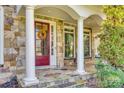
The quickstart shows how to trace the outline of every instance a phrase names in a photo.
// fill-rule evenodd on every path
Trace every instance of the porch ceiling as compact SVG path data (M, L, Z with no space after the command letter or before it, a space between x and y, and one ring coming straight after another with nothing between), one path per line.
M103 19L99 16L97 15L91 15L91 16L86 19L85 19L84 23L86 26L95 27L100 27Z
M78 18L79 16L75 11L66 5L37 5L39 6L35 6L35 10L46 8L55 8L65 12L73 18L74 20ZM25 7L23 5L22 7L18 13L18 15L23 16L25 15Z
M93 32L97 32L100 31L101 26L103 19L98 15L92 15L90 16L86 19L84 21L84 25L87 27L89 27L93 29Z
M35 7L35 9L45 7L54 7L62 10L69 14L73 19L78 19L80 15L81 16L82 16L86 18L90 16L91 15L97 14L98 15L103 19L105 19L105 15L101 10L102 6L100 5L38 5L33 7ZM24 9L24 6L23 6L21 6L21 8L20 7L18 11L20 11L18 13L19 15L23 13L21 11L23 7Z
M67 21L68 22L75 23L76 25L76 21L79 16L79 15L83 15L83 17L87 18L85 19L84 22L85 27L89 27L93 29L95 30L93 31L97 31L96 32L100 30L101 24L103 19L104 13L103 15L101 8L102 10L102 6L100 5L37 5L39 6L35 6L35 13L47 16L50 16L56 18L62 19ZM25 16L25 8L23 5L19 13L19 15L24 16Z
M70 7L74 10L81 16L82 16L86 18L92 15L98 15L103 19L107 18L106 17L104 13L102 11L102 5L69 5L69 7Z
M67 13L74 19L78 19L79 15L77 12L67 5L38 5L40 6L36 6L35 9L46 7L50 7L59 9Z
M64 20L71 23L76 23L76 19L75 21L72 16L68 13L59 8L53 7L54 6L50 6L48 8L47 6L40 8L36 8L35 11L36 16L37 14L40 15L47 16L60 19Z

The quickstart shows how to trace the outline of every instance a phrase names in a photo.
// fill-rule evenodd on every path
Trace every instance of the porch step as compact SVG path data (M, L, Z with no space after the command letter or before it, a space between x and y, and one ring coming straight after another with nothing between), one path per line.
M50 88L72 88L81 87L85 87L86 86L86 82L84 80L80 80L80 83L76 81L74 82L69 82L57 85L53 86L48 87Z
M62 79L50 81L46 81L44 82L40 81L39 84L28 86L23 86L21 87L34 88L75 88L86 87L86 80L92 77L94 77L94 75L92 74L88 74L84 75L73 75L66 79Z

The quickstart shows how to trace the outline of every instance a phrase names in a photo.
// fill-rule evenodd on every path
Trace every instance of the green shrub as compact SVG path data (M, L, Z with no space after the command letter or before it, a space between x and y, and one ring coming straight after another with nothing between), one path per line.
M111 65L119 68L122 69L124 68L124 6L118 5L120 6L116 5L107 5L109 6L104 6L103 9L104 14L105 12L106 18L103 22L102 27L102 32L103 32L100 36L100 45L98 49L99 49L100 55L102 58L103 59L107 60Z
M117 88L122 87L122 86L124 83L124 72L118 68L113 67L109 64L107 64L100 62L103 60L97 60L96 66L97 70L97 77L98 83L98 87L107 88Z

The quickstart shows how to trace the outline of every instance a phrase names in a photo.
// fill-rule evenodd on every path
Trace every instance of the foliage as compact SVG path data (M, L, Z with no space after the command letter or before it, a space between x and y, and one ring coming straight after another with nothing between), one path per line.
M103 33L100 36L100 45L98 49L99 49L100 55L102 58L106 60L111 64L116 67L118 67L122 69L124 68L124 41L124 11L123 13L124 9L124 6L110 5L108 6L103 6L103 10L106 16L106 20L103 21L102 28Z
M101 60L97 60L97 66L96 64L97 71L98 87L107 88L117 88L122 87L122 86L124 83L124 72L118 68L118 69L114 67L113 67L109 64L102 63Z

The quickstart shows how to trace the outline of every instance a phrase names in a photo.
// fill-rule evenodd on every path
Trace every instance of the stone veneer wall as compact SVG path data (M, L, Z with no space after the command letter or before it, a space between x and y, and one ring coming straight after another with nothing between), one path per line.
M4 36L4 62L5 60L4 66L7 67L18 67L16 68L24 66L25 62L25 31L24 33L25 29L24 31L25 27L24 29L25 26L23 25L24 21L20 18L17 15L16 17L15 6L4 6L5 21Z
M63 21L58 19L47 17L39 15L35 15L35 18L43 19L52 21L56 22L57 25L56 30L57 28L56 37L57 42L56 40L57 48L57 55L56 53L57 57L57 65L58 67L62 67L64 66L64 62L63 58L64 60L63 55ZM17 62L17 66L22 67L20 66L24 67L25 63L24 65L25 61L25 19L24 15L23 17L19 17L18 15L18 19L19 27L18 25L19 30L20 31L15 33L16 35L17 40L18 38L18 42L17 46L18 44L18 49ZM21 45L20 43L21 41Z
M59 22L58 24L57 22L57 42L56 40L57 48L57 59L58 65L60 68L64 67L64 64L63 51L64 53L63 48L63 44L64 46L63 41L63 22Z
M12 18L13 22L11 26L11 29L7 30L5 30L5 53L6 51L5 56L5 65L10 67L11 66L17 66L17 68L20 67L24 67L25 65L25 29L26 31L25 26L25 18L24 16L20 17L22 16L16 16L12 15L14 14L14 9L13 7L10 14L9 13L10 8L7 8L6 13L7 17L9 14L9 17L7 18ZM56 56L57 54L57 66L61 68L65 66L67 62L67 65L71 63L71 65L73 61L74 62L73 58L72 60L64 60L63 54L64 52L63 48L64 43L63 38L63 29L64 25L72 26L76 26L75 25L67 24L69 23L64 23L64 21L59 19L53 18L48 17L39 15L35 15L35 18L43 19L52 21L56 22L57 25L56 30L57 28L56 35L57 52ZM11 14L11 17L10 15ZM76 31L75 32L76 34ZM8 53L9 52L11 53Z
M19 31L18 30L18 21L16 20L15 11L15 6L3 6L4 8L4 15L5 19L4 24L5 22L4 27L5 25L4 30L4 63L5 61L4 65L5 67L9 67L14 66L15 68L16 64L16 57L18 53L17 51L18 51L16 48L16 41L15 32Z
M14 10L15 12L14 7L10 7L6 6L4 7L5 13L5 19L12 19L12 23L10 28L8 28L5 24L5 47L4 45L5 49L5 66L11 67L10 66L24 67L25 65L25 19L24 15L23 17L13 15L15 14L14 12ZM64 48L63 31L64 25L68 26L72 26L76 28L74 29L77 29L76 25L71 24L67 23L64 23L64 21L59 19L53 18L48 17L39 15L35 15L35 18L43 19L52 21L56 22L57 26L56 29L57 29L56 33L56 37L57 43L56 41L57 47L57 55L56 53L57 57L57 66L61 68L62 66L63 68L65 64L67 66L72 65L70 66L74 65L74 59L66 60L64 58L64 53L63 46ZM77 39L77 30L75 30L75 51L76 53L77 41L76 43Z

